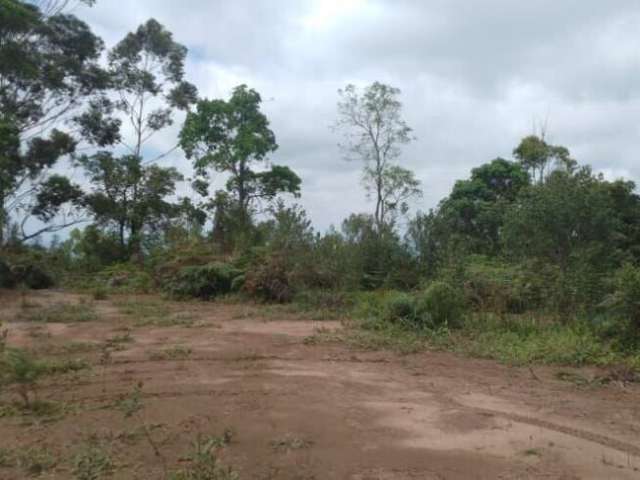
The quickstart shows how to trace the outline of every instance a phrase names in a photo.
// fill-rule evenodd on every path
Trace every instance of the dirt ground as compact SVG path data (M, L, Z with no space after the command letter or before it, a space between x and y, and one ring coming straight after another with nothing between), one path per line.
M441 352L406 355L352 350L342 345L304 341L319 328L340 328L339 322L317 322L264 313L260 307L206 303L169 303L172 312L198 319L190 326L135 326L136 319L121 313L122 296L93 302L100 318L91 322L35 324L16 320L24 299L0 292L0 319L9 320L9 345L31 347L52 357L85 358L94 366L91 370L44 380L37 398L65 405L66 414L52 422L10 415L0 419L0 448L47 447L60 460L40 478L74 478L71 459L88 441L99 441L112 457L116 467L110 479L162 479L162 459L172 467L183 464L192 441L199 435L220 435L227 427L235 432L231 442L221 453L224 463L233 467L243 479L315 479L382 480L435 479L640 479L640 388L636 385L581 386L557 379L558 367L516 368ZM106 359L99 349L70 354L61 347L73 342L98 345L131 327L128 339ZM113 406L142 382L143 408L138 416L127 419ZM28 301L43 307L58 302L79 302L80 296L50 291L30 293ZM158 458L146 440L134 434L141 421L148 425L162 454ZM18 467L0 467L0 479L28 478ZM173 357L153 353L178 346L186 354ZM8 403L15 393L5 390L0 399Z

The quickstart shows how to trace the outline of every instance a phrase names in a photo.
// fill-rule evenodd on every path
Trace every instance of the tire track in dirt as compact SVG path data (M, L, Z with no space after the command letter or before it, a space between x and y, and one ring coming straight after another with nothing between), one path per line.
M591 442L599 444L606 447L612 448L620 452L629 454L640 457L640 447L617 439L596 433L559 424L538 418L511 413L502 411L468 406L456 401L455 399L449 398L449 401L465 409L469 409L479 414L499 416L505 419L553 431Z

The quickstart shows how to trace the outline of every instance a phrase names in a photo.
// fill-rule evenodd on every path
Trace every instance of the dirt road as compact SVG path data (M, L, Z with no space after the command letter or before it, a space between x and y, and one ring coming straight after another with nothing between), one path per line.
M68 459L90 438L100 438L116 463L114 479L161 479L162 463L145 441L134 436L135 424L111 406L143 381L141 422L151 425L165 461L178 466L197 434L218 434L228 427L235 432L231 443L224 451L222 459L245 479L337 479L360 480L455 479L640 479L640 388L633 386L580 387L555 377L560 368L537 368L534 375L527 368L515 368L440 352L401 356L393 353L353 351L341 345L311 344L303 340L318 328L341 328L337 322L315 322L286 317L263 318L260 308L211 304L172 304L172 312L187 310L198 318L197 326L134 326L122 348L101 364L98 352L73 355L88 358L95 365L91 373L47 382L38 397L71 406L68 413L54 422L27 422L14 418L0 418L0 447L46 445L62 460L45 478L74 478ZM45 325L46 334L33 336L29 322L10 323L10 341L15 345L32 346L51 352L71 342L99 343L121 332L133 319L120 315L118 297L96 303L100 318L92 322ZM47 291L36 296L35 302L76 301L75 297ZM16 470L0 468L0 478L20 478ZM5 298L5 319L18 306Z

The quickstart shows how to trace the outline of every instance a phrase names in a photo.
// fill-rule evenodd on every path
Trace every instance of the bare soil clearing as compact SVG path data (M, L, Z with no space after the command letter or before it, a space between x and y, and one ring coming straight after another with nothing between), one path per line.
M557 379L555 374L565 368L535 368L535 377L529 370L437 352L401 356L393 353L355 351L340 345L308 344L303 341L318 328L341 328L338 322L313 322L288 316L264 318L259 307L198 303L166 303L172 312L194 317L193 325L135 326L136 318L120 313L121 296L93 303L100 320L80 323L43 324L35 336L33 322L9 322L9 343L63 358L85 358L94 366L90 372L47 379L39 389L38 398L64 404L67 414L52 423L20 416L0 417L0 448L15 449L19 446L45 446L57 455L58 464L41 478L74 478L69 460L91 438L99 438L117 464L112 479L161 479L162 467L147 443L135 435L137 425L112 407L143 381L143 419L151 427L170 466L181 464L192 440L199 434L219 434L228 427L236 433L222 458L245 479L316 479L383 480L432 479L640 479L640 387L632 386L581 387ZM79 302L80 296L50 291L29 294L28 301L41 306L64 302ZM0 319L15 320L23 302L17 294L0 293ZM129 326L128 336L106 364L100 364L100 351L89 349L125 332ZM26 478L20 468L0 468L0 479ZM69 354L69 342L84 342L87 351ZM176 347L186 355L152 355ZM6 403L11 395L10 390L1 397Z

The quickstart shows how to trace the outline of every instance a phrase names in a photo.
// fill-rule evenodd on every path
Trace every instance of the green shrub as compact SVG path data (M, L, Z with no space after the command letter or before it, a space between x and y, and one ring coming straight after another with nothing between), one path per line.
M24 350L12 348L4 350L0 363L0 384L15 384L17 387L17 391L28 409L30 406L30 395L37 383L40 377L47 373L46 365L35 359Z
M21 313L18 317L24 321L40 323L78 323L94 321L99 319L92 304L88 303L68 304L61 303Z
M38 264L29 262L22 262L13 266L12 271L15 284L22 284L31 289L44 289L52 287L55 283L51 274Z
M124 263L119 263L106 268L98 274L99 283L98 287L107 287L115 291L123 291L127 293L147 293L151 292L154 283L151 275L137 266L132 264Z
M640 268L627 263L614 275L614 291L607 299L605 303L623 323L622 333L630 334L636 341L640 336Z
M0 288L13 288L16 283L16 279L9 265L5 261L0 259Z
M519 313L539 307L544 299L543 285L548 282L547 275L542 275L539 269L535 271L530 271L518 265L512 265L478 256L472 256L466 265L463 276L465 294L476 310L503 313Z
M94 287L92 291L92 296L94 300L104 300L108 298L108 290L105 286L99 285L95 287Z
M261 261L256 261L249 266L245 275L244 290L249 295L262 300L283 303L291 301L294 293L292 286L290 285L286 262L283 256L278 254L264 255Z
M7 256L0 260L0 288L12 288L19 285L32 289L44 289L52 287L55 284L54 279L54 275L51 270L55 267L53 259L41 251L25 249L26 250L7 252Z
M383 309L383 319L393 323L398 323L417 324L418 319L415 299L411 295L401 292L395 292L386 298Z
M205 299L212 299L219 295L228 293L232 290L233 280L241 276L242 272L230 264L217 262L201 266L191 266L183 267L172 277L165 282L164 289L172 296L183 298L191 297Z
M465 308L465 302L464 297L461 292L445 282L437 281L429 285L425 291L418 297L417 304L417 309L418 315L425 326L432 328L438 328L442 326L446 326L455 328L461 325Z
M47 272L40 267L35 265L30 265L26 267L22 276L22 282L28 287L32 289L44 289L52 287L55 283L53 277Z
M231 285L231 289L230 287L231 292L239 292L243 289L245 282L245 276L246 275L242 274L237 276L232 280Z
M536 363L578 366L593 364L607 365L623 358L615 355L608 344L596 335L590 322L574 319L570 322L560 324L551 320L534 316L501 317L490 314L483 314L468 318L465 327L466 338L456 343L462 350L477 356L496 359L510 364L527 364Z

